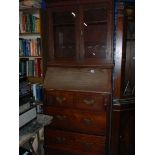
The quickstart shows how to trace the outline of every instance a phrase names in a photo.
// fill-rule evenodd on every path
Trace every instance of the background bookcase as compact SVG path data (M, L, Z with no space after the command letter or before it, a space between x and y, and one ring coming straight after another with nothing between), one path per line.
M26 76L27 80L30 82L32 90L33 95L36 102L37 103L42 105L43 97L43 86L42 88L43 80L43 73L42 60L41 41L40 21L40 9L38 4L36 5L33 1L32 5L31 3L26 3L26 1L20 1L19 10L19 75L22 76Z

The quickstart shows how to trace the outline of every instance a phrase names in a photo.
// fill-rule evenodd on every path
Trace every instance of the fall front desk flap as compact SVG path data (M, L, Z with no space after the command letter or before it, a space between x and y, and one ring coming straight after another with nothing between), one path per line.
M111 75L112 77L111 69L95 68L76 68L72 67L68 68L62 67L48 67L46 73L44 81L44 88L47 90L53 89L60 90L64 90L81 91L85 91L104 92L111 92L112 86L111 87L112 80Z

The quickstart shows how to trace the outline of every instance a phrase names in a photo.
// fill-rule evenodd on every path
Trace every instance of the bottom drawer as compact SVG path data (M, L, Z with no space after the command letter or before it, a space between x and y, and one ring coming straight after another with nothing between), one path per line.
M46 150L46 147L53 151L54 153L54 150L62 150L62 153L59 155L67 153L66 155L68 155L67 151L68 152L69 152L74 155L74 154L77 155L77 154L81 155L81 153L84 155L90 154L95 155L95 154L98 155L102 154L103 155L105 154L105 137L101 136L90 135L77 133L61 131L57 130L52 130L47 127L45 129L45 150Z
M106 155L102 153L85 152L81 152L77 150L65 150L61 149L63 150L59 149L55 149L48 146L45 146L45 155Z

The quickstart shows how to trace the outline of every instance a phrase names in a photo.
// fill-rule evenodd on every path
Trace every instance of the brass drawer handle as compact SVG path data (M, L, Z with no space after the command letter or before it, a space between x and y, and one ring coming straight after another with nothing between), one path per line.
M66 138L64 137L56 137L55 140L57 143L64 143L66 140Z
M66 119L66 116L64 115L57 115L55 116L56 118L57 119L61 121Z
M65 97L57 96L56 97L56 101L60 103L64 102L66 99Z
M87 125L89 125L93 123L92 119L86 118L82 121Z
M93 105L95 103L94 99L84 99L83 102L88 105Z
M92 142L81 142L81 143L84 147L88 149L93 148L91 147L95 144Z

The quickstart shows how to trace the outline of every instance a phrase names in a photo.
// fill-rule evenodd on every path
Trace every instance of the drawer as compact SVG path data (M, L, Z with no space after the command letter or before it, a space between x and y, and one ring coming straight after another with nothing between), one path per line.
M105 95L97 93L78 93L77 98L78 101L77 102L76 107L80 109L94 110L101 111L106 111L107 105L108 105L110 100L109 99L109 95Z
M45 94L45 105L59 107L73 107L75 98L75 96L73 92L65 91L58 91L54 90L52 91L46 91Z
M45 91L45 97L44 104L48 106L57 107L72 108L84 110L100 111L105 112L108 105L109 105L110 101L110 95L101 93L96 93L80 92L64 91L58 90L54 90L52 91Z
M74 150L76 149L72 150L73 149L69 150L63 149L60 148L56 149L53 147L47 146L46 145L44 149L45 155L106 155L104 153L90 152L82 152L79 150Z
M101 112L90 112L74 110L62 109L45 107L44 110L45 114L52 115L53 117L52 123L50 125L51 127L59 129L69 130L76 131L84 133L94 134L99 135L105 135L106 133L106 114Z
M105 138L104 136L100 136L90 135L78 133L68 132L56 130L51 130L50 128L46 127L45 130L45 146L47 146L52 149L56 151L57 153L56 149L58 150L62 150L59 152L70 152L70 155L72 151L73 152L74 152L73 154L76 154L79 152L80 155L82 152L86 154L89 153L100 154L104 155L105 149Z

